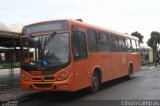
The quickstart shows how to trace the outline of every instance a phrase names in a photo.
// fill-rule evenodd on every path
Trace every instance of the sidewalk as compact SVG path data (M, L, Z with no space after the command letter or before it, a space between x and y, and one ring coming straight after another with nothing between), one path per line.
M9 75L10 71L10 69L0 69L0 76ZM19 74L20 72L20 68L14 68L13 70L14 74Z
M20 88L20 83L19 78L20 74L19 72L19 68L15 68L17 69L14 69L14 74L12 75L9 74L9 69L1 69L0 72L0 102L8 101L13 100L17 100L26 96L33 94L38 93L37 91L21 91Z
M142 71L153 71L153 69L158 70L159 70L160 66L159 63L156 68L154 63L152 64L150 64L142 66Z

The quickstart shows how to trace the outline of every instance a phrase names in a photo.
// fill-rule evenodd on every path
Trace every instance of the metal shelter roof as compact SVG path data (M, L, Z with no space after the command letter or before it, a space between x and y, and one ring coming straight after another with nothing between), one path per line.
M5 47L13 47L16 42L16 46L20 45L19 44L19 41L20 33L13 32L9 31L0 30L0 46Z

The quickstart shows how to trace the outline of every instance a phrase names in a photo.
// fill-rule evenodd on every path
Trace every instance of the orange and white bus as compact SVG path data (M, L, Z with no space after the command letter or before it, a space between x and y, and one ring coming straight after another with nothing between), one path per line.
M52 91L76 91L85 88L89 87L93 92L97 91L101 84L107 81L126 76L131 79L134 72L137 72L141 70L141 56L138 38L125 34L120 33L85 23L78 20L65 19L61 20L53 20L42 22L32 24L24 26L22 31L21 44L21 67L20 72L21 90L29 90Z

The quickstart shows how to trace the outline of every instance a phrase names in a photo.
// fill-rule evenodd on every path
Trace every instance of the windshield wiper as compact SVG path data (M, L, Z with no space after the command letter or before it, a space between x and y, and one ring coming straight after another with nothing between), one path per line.
M45 46L46 46L50 43L51 39L53 39L57 33L55 32L53 32L45 42Z
M44 58L44 54L46 46L50 43L57 33L55 32L53 32L49 37L47 40L45 36L44 47L42 51L42 55L41 64L43 62Z
M48 44L53 40L50 39L53 39L57 33L55 32L53 32L49 37L47 40L45 36L44 46L43 53L44 54L45 49Z

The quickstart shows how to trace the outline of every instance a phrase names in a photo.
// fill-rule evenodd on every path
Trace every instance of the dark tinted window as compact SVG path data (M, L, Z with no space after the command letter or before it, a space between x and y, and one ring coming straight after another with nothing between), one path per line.
M118 52L119 51L118 48L118 40L116 35L110 34L109 40L110 46L112 52Z
M114 40L115 48L115 52L118 52L119 50L118 37L116 36L114 36Z
M98 35L98 39L99 49L100 52L108 52L109 50L109 39L107 34L102 32L101 31Z
M98 41L97 43L98 39L97 36L97 32L93 30L88 30L87 33L87 39L89 52L95 52L99 51L98 48Z
M75 60L84 59L87 57L87 51L86 46L85 33L83 32L77 31L73 31L72 40L73 44L72 42L73 48L74 58Z
M125 38L121 37L118 37L119 49L119 51L126 52L127 49L126 46Z

